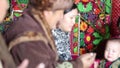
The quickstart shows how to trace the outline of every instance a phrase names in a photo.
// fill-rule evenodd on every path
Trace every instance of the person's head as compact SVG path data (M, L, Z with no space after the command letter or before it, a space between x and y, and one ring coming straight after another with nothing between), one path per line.
M63 18L59 21L58 28L62 29L63 31L70 32L72 28L75 23L75 19L78 14L78 11L76 6L75 3L72 7L72 8L65 10L64 13Z
M104 56L106 60L112 62L119 58L120 56L120 39L110 39L109 41L108 39L106 46Z
M30 0L30 4L29 5L39 13L40 11L40 17L44 22L42 23L45 23L45 20L50 26L50 28L56 28L56 25L59 20L59 19L63 17L63 14L64 10L72 7L73 1L71 0Z
M0 6L1 4L0 9L0 23L3 21L6 15L7 11L9 7L9 3L8 0L0 0Z
M48 39L53 50L56 50L55 45L51 31L51 29L57 28L56 27L56 25L59 20L63 17L63 14L64 10L71 8L73 4L73 0L29 0L29 2L28 6L29 10L31 10L34 17L38 20L39 18L40 23L42 26L45 32L46 37L47 35L47 39Z

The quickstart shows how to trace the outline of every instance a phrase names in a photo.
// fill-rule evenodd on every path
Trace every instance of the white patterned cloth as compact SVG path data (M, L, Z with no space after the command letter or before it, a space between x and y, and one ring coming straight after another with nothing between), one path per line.
M60 60L71 60L71 55L70 48L69 37L69 33L68 32L64 32L60 29L56 29L52 30L52 33L54 37L55 43L57 48L57 52Z

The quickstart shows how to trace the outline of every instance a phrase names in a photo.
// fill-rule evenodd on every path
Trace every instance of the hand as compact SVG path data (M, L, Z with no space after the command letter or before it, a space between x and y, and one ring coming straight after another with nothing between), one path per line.
M28 64L29 64L29 60L25 59L17 68L27 68ZM45 68L45 65L42 63L41 63L35 68Z
M30 62L26 59L16 68L27 68L27 67L29 63Z
M94 63L96 55L95 53L88 53L81 55L79 58L79 60L80 58L83 64L83 68L88 68Z
M36 68L45 68L45 64L44 63L40 63Z
M99 63L96 61L94 63L94 68L98 68Z

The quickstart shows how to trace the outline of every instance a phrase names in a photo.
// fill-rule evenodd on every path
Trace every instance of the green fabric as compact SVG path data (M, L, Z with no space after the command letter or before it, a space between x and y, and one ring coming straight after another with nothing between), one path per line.
M28 4L29 0L17 0L18 5L19 4L23 4L21 3L25 4Z
M86 7L80 2L77 6L79 11L82 12L86 12L84 13L89 12L91 11L93 7L92 8L92 3L90 1L86 6Z
M110 67L111 68L120 68L120 59L116 60L115 63L114 61Z
M110 68L120 68L120 58L118 59L112 63L109 67ZM101 60L100 64L98 68L105 68L106 61L105 60Z
M111 4L111 0L106 0L105 3L106 6L105 7L107 13L111 13L111 7L112 9Z

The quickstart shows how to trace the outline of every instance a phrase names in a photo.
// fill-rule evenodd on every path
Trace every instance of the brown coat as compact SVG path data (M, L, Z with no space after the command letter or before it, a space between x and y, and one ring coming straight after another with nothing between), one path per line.
M30 63L28 68L34 68L40 63L45 63L45 67L48 68L55 68L58 62L57 63L56 56L57 56L54 50L51 48L49 43L46 38L45 33L43 30L44 29L40 26L42 25L39 25L37 20L29 13L27 13L21 17L16 21L10 25L11 27L5 32L4 36L6 40L7 44L11 45L10 44L12 39L13 42L13 40L22 36L23 37L22 40L29 39L30 37L31 41L27 41L23 42L23 41L19 43L13 44L11 44L16 46L12 47L11 48L10 53L11 53L13 57L16 64L19 65L25 58L29 59ZM74 61L70 62L72 63L74 68L82 68L82 66L77 64L78 63ZM42 38L33 38L38 40L32 40L33 37L37 37L38 36ZM21 39L16 40L18 41ZM44 42L43 40L44 38Z

